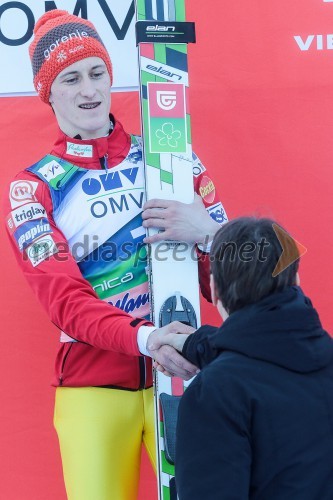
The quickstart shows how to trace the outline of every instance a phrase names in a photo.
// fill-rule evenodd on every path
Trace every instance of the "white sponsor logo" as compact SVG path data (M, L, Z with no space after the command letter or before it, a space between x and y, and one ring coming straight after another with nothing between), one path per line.
M13 220L10 216L7 220L7 224L10 230L13 230L15 228Z
M181 81L186 86L188 86L188 76L187 72L181 70L177 68L177 69L171 66L161 63L157 63L153 60L145 57L141 57L140 60L141 68L145 71L152 74L156 75L156 74L170 81L177 82Z
M209 214L214 220L220 224L227 222L228 220L226 213L223 206L221 202L220 202L208 208L207 209L207 210Z
M45 179L49 181L55 178L59 175L65 173L64 169L57 161L53 160L52 161L46 164L37 171L42 174Z
M42 216L46 214L46 209L39 203L30 203L26 204L22 207L12 211L9 216L7 220L8 227L11 229L15 229L25 222L41 218Z
M49 223L39 223L21 235L18 240L19 249L23 251L24 243L28 244L29 243L30 243L36 239L36 237L41 236L41 234L45 234L51 232L51 227Z
M157 91L156 96L157 94L157 104L161 109L169 111L173 109L176 105L177 101L177 98L176 91L168 91L164 90L162 91Z
M73 156L83 157L87 157L92 158L93 156L93 146L91 145L84 145L67 142L67 148L66 153Z
M58 251L57 247L52 237L49 235L40 238L29 246L26 250L27 255L34 268Z
M61 63L67 59L67 55L65 51L63 49L62 52L61 50L57 56L57 62L60 63Z
M60 38L55 40L44 52L44 57L46 60L50 60L52 52L58 48L62 43L66 43L69 41L73 38L78 38L83 41L83 38L87 38L90 36L84 31L75 30L77 31L70 33L69 32L67 36L65 35ZM57 58L59 63L67 58L66 54L64 50L61 50L58 54Z
M128 272L122 277L118 277L107 280L102 280L104 281L98 284L93 287L96 292L97 292L99 288L101 288L100 292L104 292L108 290L116 287L122 284L124 284L134 279L134 277L133 273Z
M311 47L311 49L319 51L326 50L333 50L333 34L311 34L305 37L297 35L294 36L294 40L295 40L298 46L301 51L308 51ZM329 3L333 2L333 0L323 0L324 3Z
M11 183L10 188L10 199L11 207L16 208L22 205L33 201L37 201L36 197L34 196L39 183L25 180L20 180Z
M308 51L311 47L317 50L333 50L333 34L329 34L325 35L320 34L318 35L308 35L305 39L300 36L293 36L296 42L301 51Z
M77 52L85 49L85 46L83 45L82 45L69 49L69 53L75 53Z
M176 28L174 27L176 26L163 26L156 24L157 25L147 26L146 28L146 32L167 32L169 31L174 32Z
M196 160L193 164L193 174L195 177L199 177L202 173L206 171L206 168L201 164L199 160Z

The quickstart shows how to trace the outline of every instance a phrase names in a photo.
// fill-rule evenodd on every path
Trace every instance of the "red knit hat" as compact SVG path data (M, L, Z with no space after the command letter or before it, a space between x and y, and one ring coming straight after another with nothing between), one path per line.
M35 88L43 102L48 103L50 94L51 85L58 74L65 68L78 61L88 57L100 57L105 63L112 83L113 78L111 61L108 53L93 24L89 21L68 13L67 11L57 9L46 12L37 22L34 29L34 39L29 47L29 52L32 64Z

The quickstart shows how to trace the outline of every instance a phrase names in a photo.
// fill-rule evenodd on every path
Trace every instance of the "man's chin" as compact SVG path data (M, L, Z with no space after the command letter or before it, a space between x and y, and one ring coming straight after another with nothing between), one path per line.
M106 128L107 127L88 129L80 129L82 130L77 133L80 135L83 140L95 139L107 136L109 132L109 126Z

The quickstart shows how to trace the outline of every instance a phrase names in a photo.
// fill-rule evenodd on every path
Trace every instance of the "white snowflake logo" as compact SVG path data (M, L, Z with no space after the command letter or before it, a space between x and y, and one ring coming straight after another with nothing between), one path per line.
M37 84L37 92L39 93L41 90L43 85L42 84L40 80Z
M63 50L61 50L57 56L57 60L59 64L60 63L66 60L67 59L67 55L65 51Z
M156 135L159 140L159 142L158 140L160 146L164 146L168 145L170 147L176 148L178 145L178 141L181 137L181 132L178 130L174 130L173 124L171 123L164 123L161 129L156 130Z

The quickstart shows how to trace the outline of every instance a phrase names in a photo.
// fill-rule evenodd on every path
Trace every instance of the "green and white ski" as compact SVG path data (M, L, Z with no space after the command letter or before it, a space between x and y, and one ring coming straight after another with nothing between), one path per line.
M185 21L185 0L136 0L137 20L136 28L139 59L142 131L147 199L157 198L192 203L194 196L190 118L188 93L189 87L187 55L187 44L195 41L194 24ZM176 320L199 327L200 318L198 273L195 248L180 242L166 241L162 243L150 245L149 264L151 306L152 321L157 327ZM171 379L156 371L154 378L157 441L158 487L160 500L172 500L177 499L174 477L175 429L179 398L188 384L177 378ZM153 234L154 230L149 230L149 234Z

